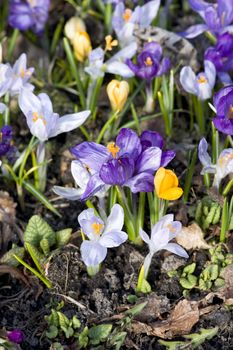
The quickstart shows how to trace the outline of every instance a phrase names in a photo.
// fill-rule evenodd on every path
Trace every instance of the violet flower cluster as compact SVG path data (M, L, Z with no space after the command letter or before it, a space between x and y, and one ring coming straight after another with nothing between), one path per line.
M13 27L23 31L31 29L36 33L41 33L43 30L46 22L48 18L48 13L50 4L50 0L10 0L9 24Z
M230 33L225 33L218 36L217 39L216 45L208 48L205 53L205 60L211 61L215 66L217 73L218 76L222 82L222 83L227 84L232 83L231 76L230 78L229 72L233 70L233 35Z
M180 34L187 38L193 38L199 35L205 31L209 31L215 34L221 34L228 31L228 30L232 29L233 17L233 4L232 0L218 0L214 3L207 2L203 0L189 0L189 3L192 9L198 13L201 16L205 23L201 24L194 25L189 28L184 32Z
M229 85L229 86L224 87L214 95L214 106L216 110L216 117L212 119L214 124L216 128L216 129L225 134L229 135L233 135L233 85Z
M13 131L11 127L7 125L4 125L0 130L0 157L6 156L9 161L12 162L14 159L16 152L16 147L12 145ZM0 163L1 165L1 160Z
M146 79L148 82L157 76L161 76L169 70L170 66L170 59L166 57L162 58L162 47L156 42L152 41L144 45L144 46L141 52L137 57L137 64L134 64L132 60L128 59L126 61L129 67L134 73L138 77L142 79Z
M166 166L175 156L175 152L171 150L169 151L162 151L163 141L160 135L156 132L148 131L144 131L140 137L131 129L123 128L119 133L115 142L110 142L107 147L93 142L84 142L73 147L71 151L90 173L90 177L85 190L80 199L84 201L94 195L101 190L107 185L116 185L129 187L133 193L142 192L150 192L154 190L154 174L157 169L162 166Z

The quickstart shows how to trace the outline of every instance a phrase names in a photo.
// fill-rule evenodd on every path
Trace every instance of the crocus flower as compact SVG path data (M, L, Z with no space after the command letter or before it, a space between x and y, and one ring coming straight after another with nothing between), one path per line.
M178 187L178 179L176 175L173 171L160 167L156 173L154 180L155 188L157 196L162 199L169 200L175 200L181 197L183 193L183 192L182 188Z
M110 142L107 147L93 142L84 142L72 148L71 151L77 158L80 162L90 170L92 175L80 200L85 200L94 195L106 185L117 185L129 187L133 193L142 192L150 192L154 190L154 172L161 166L166 166L175 156L175 151L162 151L163 141L161 137L158 133L149 131L144 131L139 138L133 130L123 127L117 137L115 142Z
M8 332L7 331L7 336L9 340L10 341L14 343L18 344L22 342L24 338L24 335L22 331L20 330L15 329L15 330Z
M202 72L197 75L193 72L192 68L188 66L186 66L181 69L180 76L180 80L181 84L185 91L192 94L197 96L199 100L205 100L211 97L212 93L212 90L215 84L216 74L216 70L214 64L210 61L204 61L204 72Z
M162 58L162 49L160 45L156 42L150 42L145 44L142 51L137 58L137 64L135 64L129 59L125 60L131 70L133 71L135 75L142 79L145 79L149 81L153 79L154 77L164 75L170 67L170 61L168 57Z
M23 31L25 30L32 29L35 33L39 33L43 31L46 22L48 18L48 13L50 4L50 0L10 0L9 20L9 24L13 27Z
M86 31L86 27L84 21L80 18L76 16L72 17L66 22L64 29L64 32L67 38L72 42L74 41L75 36L77 32L84 32Z
M93 175L90 169L88 168L79 161L75 160L71 162L71 173L73 177L78 188L71 188L58 186L54 186L53 189L54 193L55 193L60 196L70 200L78 200L82 197L84 193L88 183L92 175ZM109 186L104 186L100 191L95 193L95 197L96 196L101 199L105 196Z
M23 89L19 97L19 106L26 118L28 126L32 135L36 136L42 143L52 137L56 136L61 133L70 131L78 127L83 124L90 114L89 110L77 113L65 115L61 117L56 113L53 112L53 107L50 99L48 95L44 93L42 93L37 96L32 93L26 89Z
M129 92L129 85L127 81L120 81L113 79L107 86L107 94L111 104L112 110L116 112L120 112L123 108L127 100L127 99Z
M134 42L119 51L108 60L104 62L105 51L101 48L97 48L91 51L89 55L89 66L84 69L91 77L92 81L104 76L105 72L122 76L124 78L129 78L135 75L130 68L126 65L124 61L128 58L132 58L135 54L137 49L137 44Z
M78 216L78 220L81 228L84 234L89 239L83 241L80 248L81 254L82 259L87 267L94 267L99 265L105 258L107 254L107 248L117 247L126 241L128 237L126 233L122 230L124 223L124 213L123 209L119 204L115 204L112 208L109 216L105 222L99 217L95 215L93 209L89 209L85 210Z
M214 3L210 3L203 0L189 0L189 3L192 9L197 12L202 18L205 22L205 24L200 24L192 26L184 32L180 34L187 38L193 38L199 35L205 31L209 31L215 34L220 34L226 32L230 29L233 22L233 4L232 0L218 0Z
M162 217L153 227L151 233L151 237L149 237L147 233L141 229L140 229L139 233L143 241L148 244L149 248L149 253L146 257L143 264L144 270L144 278L147 279L149 269L153 255L157 252L161 250L167 250L175 254L188 259L188 255L184 249L179 245L175 243L170 243L171 240L174 239L181 230L182 226L179 221L174 221L174 214L169 214Z
M33 90L34 86L28 82L34 72L34 68L27 68L27 57L24 52L15 62L12 67L8 64L0 64L0 97L8 92L12 96L18 95L23 87L29 90Z
M205 138L202 138L199 144L198 150L198 154L200 162L202 163L203 167L201 174L203 175L206 173L211 173L215 174L214 177L213 186L217 188L218 189L220 185L222 179L224 178L231 173L233 173L233 148L225 149L221 152L217 161L216 165L212 164L211 159L207 151L208 147L208 146L207 142Z
M217 74L222 82L226 84L232 83L232 81L230 77L229 72L233 70L233 35L229 33L225 33L218 36L216 45L207 49L205 53L205 60L208 60L212 62L215 66Z
M6 156L11 163L14 159L16 154L16 146L15 148L12 144L13 132L11 127L7 125L4 125L0 130L0 157Z
M136 24L140 28L144 28L148 27L156 16L160 5L160 0L153 0L155 1L150 1L146 4L142 6L137 6L133 12L131 9L125 7L124 3L120 2L120 3L116 5L113 15L112 20L112 26L122 46L126 45L133 40L133 35Z
M230 85L223 88L214 95L214 108L215 106L217 117L213 118L213 122L216 128L217 129L221 132L228 135L233 135L233 85Z
M89 54L92 49L90 38L87 32L83 31L84 32L76 32L76 33L72 41L72 42L74 49L75 57L76 57L78 61L83 62L87 58Z

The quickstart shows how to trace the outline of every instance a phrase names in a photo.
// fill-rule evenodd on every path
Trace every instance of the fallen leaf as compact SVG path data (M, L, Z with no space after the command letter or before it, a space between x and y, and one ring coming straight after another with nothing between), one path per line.
M134 321L132 324L132 331L135 333L145 333L150 336L156 336L165 339L170 339L177 335L188 334L191 330L194 325L199 321L199 315L198 302L194 301L189 301L185 299L179 302L175 307L171 314L169 319L164 321L151 323L150 325L140 322Z
M161 314L167 313L170 309L170 304L169 299L165 296L160 296L153 292L152 292L145 298L142 299L144 300L139 300L138 302L146 301L147 303L146 305L140 313L140 314L135 317L135 320L137 320L141 322L146 322L148 323L153 322L157 319L161 318Z
M176 240L178 244L179 244L183 247L188 250L195 249L209 249L211 246L207 244L205 240L204 239L204 234L200 227L195 223L194 223L187 227L183 227L180 233L176 236Z

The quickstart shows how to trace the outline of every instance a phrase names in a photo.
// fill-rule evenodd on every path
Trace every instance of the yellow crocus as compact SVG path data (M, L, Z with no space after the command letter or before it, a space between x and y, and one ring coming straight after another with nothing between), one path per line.
M162 168L159 168L155 175L154 182L156 193L159 198L167 200L175 200L181 197L183 193L183 192L182 188L178 187L178 179L176 175L173 171L165 169L166 168L160 167Z
M73 43L76 33L80 32L84 32L86 31L86 27L84 22L81 18L77 17L71 17L66 23L64 28L64 32L67 38Z
M129 92L129 85L127 81L123 81L113 80L107 85L107 92L111 105L113 111L116 112L120 112L123 108L126 102Z
M113 47L117 46L118 44L118 40L114 39L113 39L111 35L107 35L105 38L105 44L106 42L105 51L112 51Z
M87 58L89 54L92 49L90 38L87 32L83 31L84 32L78 32L76 33L74 38L73 41L74 52L76 57L78 61L82 62Z

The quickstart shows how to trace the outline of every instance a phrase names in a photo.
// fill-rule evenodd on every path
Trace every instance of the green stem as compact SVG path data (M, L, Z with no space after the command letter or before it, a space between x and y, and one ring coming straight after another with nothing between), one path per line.
M226 237L226 233L228 224L228 205L227 198L225 198L224 201L222 212L221 226L220 237L220 241L221 243L225 242Z
M187 175L186 175L184 188L183 201L185 204L188 200L189 194L190 194L190 190L192 182L192 179L194 174L195 166L197 158L197 148L195 148L191 156L191 160L187 169Z
M139 201L137 217L137 235L139 235L139 231L141 227L143 230L144 225L145 211L145 199L146 195L145 192L141 192L139 195Z
M7 55L7 60L10 60L12 57L14 49L16 44L16 40L17 40L19 34L19 30L18 29L14 29L14 30L9 43Z
M214 125L212 121L211 125L212 129L212 160L213 164L216 164L219 156L219 135L218 130L216 130Z
M135 243L136 243L137 238L135 230L134 220L131 213L127 203L127 199L126 199L122 189L118 186L115 186L118 198L118 200L121 206L123 207L125 216L125 224L127 231L130 242L131 241Z
M103 82L104 76L103 77L99 77L96 82L96 84L91 98L90 105L91 114L94 121L96 118L96 112L97 106L96 108L97 101L101 87Z
M133 118L134 119L137 131L140 135L141 132L141 129L139 120L138 115L136 111L133 103L131 103L131 111Z
M156 221L155 214L154 201L153 194L152 192L148 192L147 195L149 205L150 217L151 230L154 225Z
M30 143L29 143L25 153L24 156L24 157L20 166L19 171L19 179L20 185L22 185L23 179L23 173L25 170L25 166L28 158L32 150L32 145L34 144L35 136L33 136L30 141Z
M199 127L199 130L202 136L203 135L205 134L205 127L204 110L204 103L197 98L197 96L193 95L193 102L196 119Z
M77 88L79 93L80 103L83 109L85 109L86 105L86 100L84 92L83 85L79 76L77 66L69 43L67 38L64 38L63 40L65 52L66 52L67 57L70 67L71 72L74 77L76 81Z
M118 112L114 112L116 113L113 113L111 117L109 119L104 125L100 131L99 135L96 141L96 143L100 143L105 133L112 123L116 120L118 116Z

